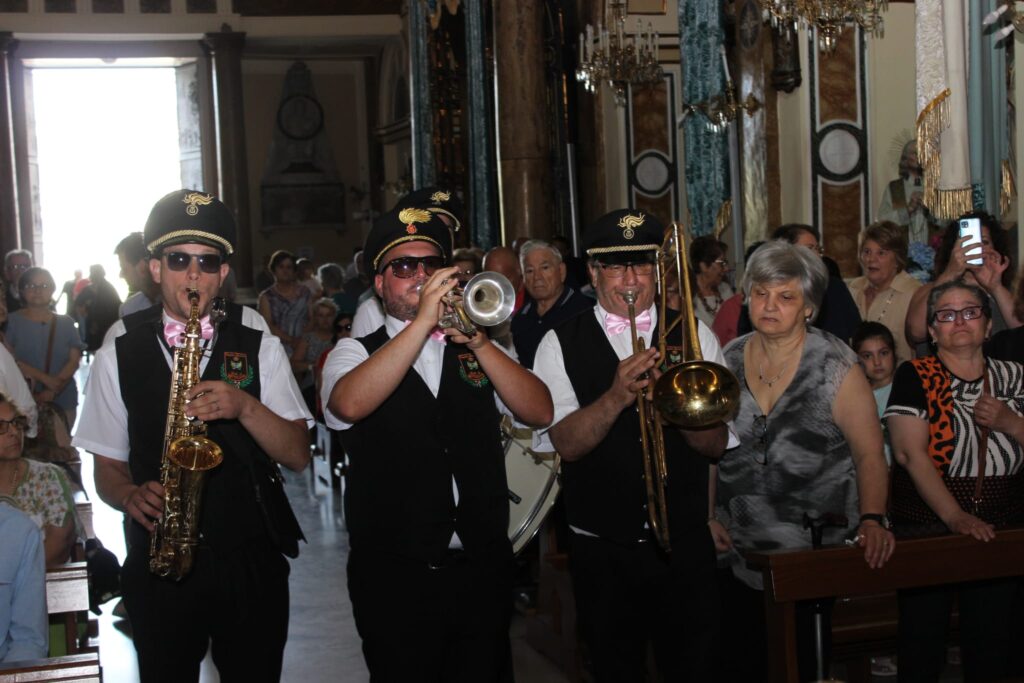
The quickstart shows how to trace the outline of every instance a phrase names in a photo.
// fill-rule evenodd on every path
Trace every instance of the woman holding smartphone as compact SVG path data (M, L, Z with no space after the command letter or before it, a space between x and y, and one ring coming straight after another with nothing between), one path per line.
M1014 311L1014 298L1010 288L1014 275L1006 232L996 217L983 212L972 212L951 223L945 230L935 261L934 280L916 290L911 300L906 319L906 335L911 344L915 344L918 358L931 352L927 345L928 333L926 320L928 295L936 285L963 279L966 283L979 285L993 301L992 333L1022 325ZM980 224L982 265L968 263L978 257L967 254L977 247L968 245L974 240L968 236L960 237L960 224L967 219L976 219Z

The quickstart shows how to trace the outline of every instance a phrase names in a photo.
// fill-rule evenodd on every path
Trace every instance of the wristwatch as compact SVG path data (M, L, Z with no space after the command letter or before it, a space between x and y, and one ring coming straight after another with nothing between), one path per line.
M872 513L867 513L860 515L860 523L867 521L873 521L877 523L885 529L889 529L891 525L888 516L884 514Z

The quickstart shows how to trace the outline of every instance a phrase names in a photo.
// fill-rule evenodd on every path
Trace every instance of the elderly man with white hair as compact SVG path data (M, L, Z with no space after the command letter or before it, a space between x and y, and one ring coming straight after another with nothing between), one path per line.
M522 245L519 257L527 300L512 320L511 329L514 344L520 361L525 367L532 368L535 353L541 340L547 332L575 315L593 309L594 301L566 284L566 266L558 249L543 240L531 240Z

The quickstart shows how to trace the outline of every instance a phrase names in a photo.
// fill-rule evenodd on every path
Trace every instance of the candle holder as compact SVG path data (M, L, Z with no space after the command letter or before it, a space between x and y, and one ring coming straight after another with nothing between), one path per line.
M690 114L699 114L703 116L706 126L712 133L722 134L728 127L742 112L746 112L748 116L752 115L761 108L762 104L751 92L743 102L737 102L735 87L730 74L728 63L724 46L720 46L720 53L726 84L721 93L701 102L683 105L683 112L677 121L680 127Z
M606 81L614 93L615 101L618 106L625 106L627 88L632 85L653 85L662 81L664 75L658 60L658 35L649 22L645 31L640 20L637 21L637 32L630 34L625 29L625 3L618 0L610 0L606 5L605 20L611 19L611 25L603 24L595 28L589 23L579 37L579 60L576 77L588 92L595 94L601 81Z

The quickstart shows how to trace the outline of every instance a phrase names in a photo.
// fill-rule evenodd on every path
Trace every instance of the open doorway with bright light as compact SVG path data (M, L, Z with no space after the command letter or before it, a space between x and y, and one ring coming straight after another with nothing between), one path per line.
M203 188L196 61L173 58L138 59L35 59L26 61L26 102L29 108L30 172L33 182L35 260L49 270L58 284L73 278L75 270L87 276L91 265L100 264L123 299L128 293L113 250L124 236L142 229L153 203L166 193L182 187Z

